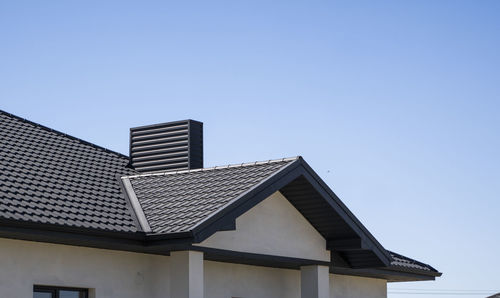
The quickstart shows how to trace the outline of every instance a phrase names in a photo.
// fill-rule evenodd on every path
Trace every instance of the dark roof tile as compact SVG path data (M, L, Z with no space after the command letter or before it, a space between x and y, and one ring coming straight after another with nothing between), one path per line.
M153 232L158 233L171 233L188 231L201 221L259 183L297 159L296 158L232 166L227 166L197 170L140 175L128 177Z
M392 259L393 259L391 263L391 267L402 268L406 269L424 271L435 272L439 272L431 266L427 264L423 263L402 255L391 251L387 251L390 253Z
M132 217L128 209L115 176L135 174L133 170L127 168L128 158L122 155L9 114L0 110L0 214L1 218L97 229L125 232L136 232L137 230Z

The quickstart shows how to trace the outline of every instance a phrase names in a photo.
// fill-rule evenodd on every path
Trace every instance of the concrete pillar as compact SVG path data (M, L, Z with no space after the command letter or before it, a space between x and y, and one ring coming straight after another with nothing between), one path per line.
M170 280L170 298L204 298L204 274L203 253L196 251L175 251L170 254L171 263Z
M330 298L329 277L329 270L328 266L312 265L308 266L301 266L301 298Z

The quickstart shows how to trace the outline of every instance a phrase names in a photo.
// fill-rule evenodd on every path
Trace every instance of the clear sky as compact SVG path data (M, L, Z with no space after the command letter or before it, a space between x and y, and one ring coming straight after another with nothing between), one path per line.
M19 1L0 1L0 108L4 110L117 151L128 154L128 127L189 118L204 121L206 166L219 165L302 155L385 247L431 264L445 274L435 282L391 284L388 291L443 291L471 290L487 294L500 290L500 116L500 1L262 1L193 2L181 1ZM446 295L389 294L390 298L419 297L442 297ZM459 297L486 297L482 294Z

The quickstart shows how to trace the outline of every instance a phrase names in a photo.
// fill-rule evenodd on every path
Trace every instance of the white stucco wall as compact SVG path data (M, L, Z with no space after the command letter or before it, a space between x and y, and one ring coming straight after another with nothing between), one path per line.
M198 245L202 246L237 251L282 256L325 261L330 261L330 254L326 247L326 241L317 231L302 215L280 192L276 192L236 219L236 231L219 231Z
M91 298L170 298L170 272L176 272L176 268L170 268L171 257L72 246L6 239L0 239L0 297L13 298L23 298L32 297L33 285L47 285L91 288ZM204 261L204 284L205 298L230 298L234 297L251 298L300 298L300 270L294 270ZM386 297L386 281L382 280L330 274L330 298L357 298L361 297L376 298Z
M234 297L249 298L300 298L300 271L296 270L280 269L234 264L205 261L205 298L230 298Z
M301 288L300 284L301 278L300 270L278 269L254 266L224 263L205 261L205 298L230 298L234 297L249 298L300 298ZM352 276L329 274L330 292L330 298L387 298L387 293L386 281L381 279L367 278Z
M336 275L330 274L330 297L333 298L385 298L387 297L387 280L343 275Z
M71 246L5 239L0 239L0 297L17 298L24 298L33 297L33 285L47 285L90 288L95 297L126 298L148 297L157 298L169 297L161 294L169 290L169 257Z

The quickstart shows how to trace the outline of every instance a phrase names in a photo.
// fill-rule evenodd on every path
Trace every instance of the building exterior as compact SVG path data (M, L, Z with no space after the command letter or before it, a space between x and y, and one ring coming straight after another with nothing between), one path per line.
M386 282L432 280L441 275L433 267L385 249L371 234L301 157L208 168L203 168L203 135L201 122L188 120L141 127L131 129L130 157L117 153L7 113L0 110L0 297L69 298L126 298L131 297L174 298L312 298L387 297Z

